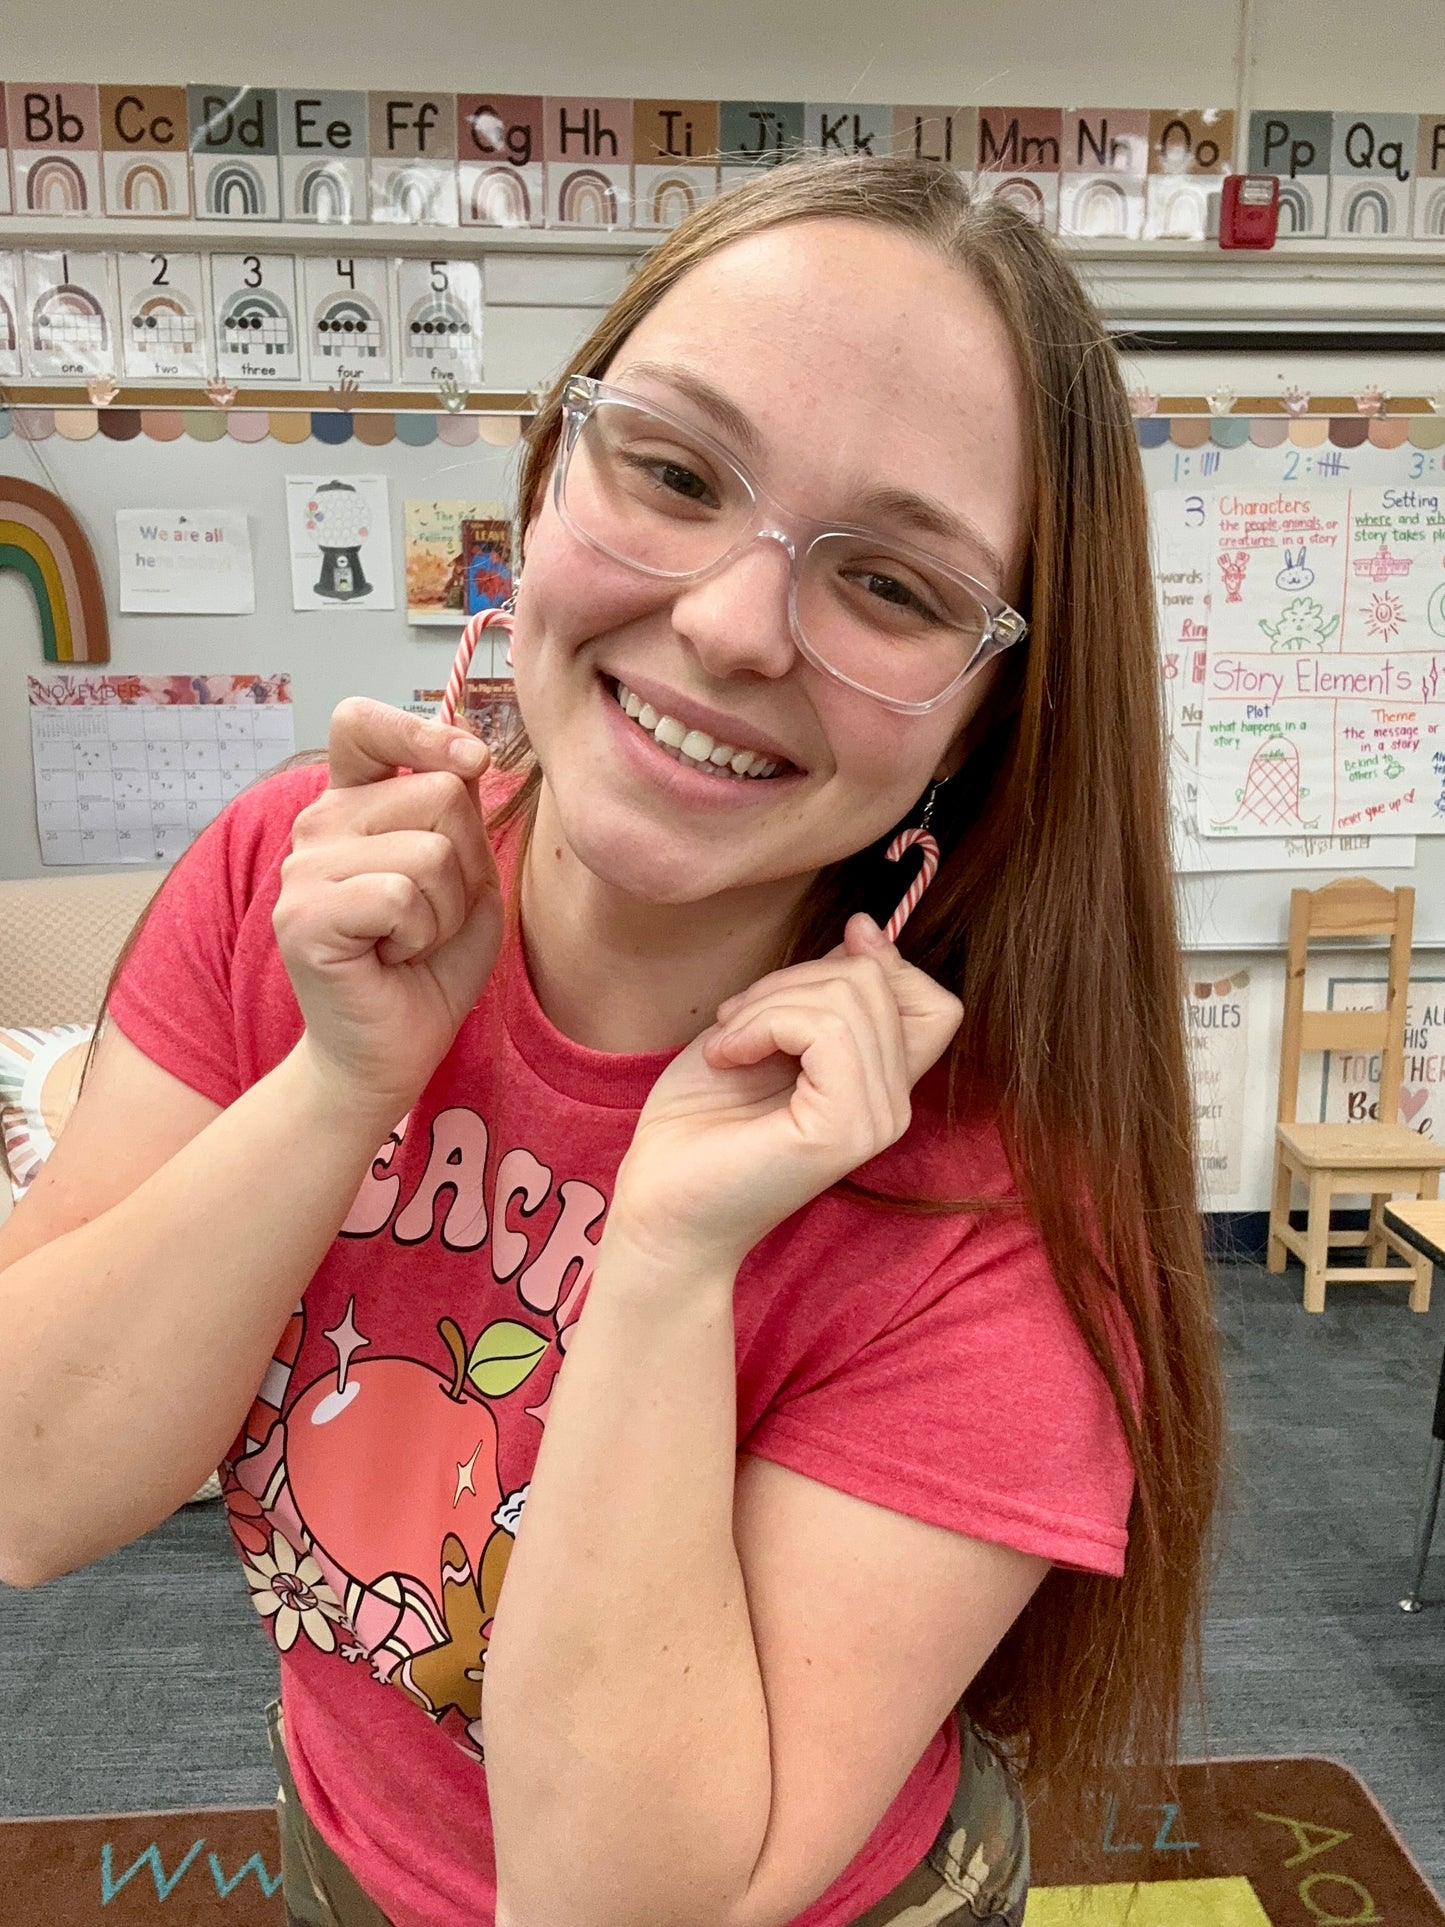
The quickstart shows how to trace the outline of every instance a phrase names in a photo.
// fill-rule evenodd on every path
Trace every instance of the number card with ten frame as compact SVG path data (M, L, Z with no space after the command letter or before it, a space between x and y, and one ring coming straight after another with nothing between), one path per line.
M128 380L178 379L205 381L211 373L202 256L189 253L120 254L119 258L121 360Z
M397 265L401 381L407 385L434 386L453 381L464 391L479 386L483 377L482 335L483 291L481 264L474 261L401 259Z
M301 381L295 260L291 255L249 253L210 255L211 309L217 372L237 383Z
M357 381L365 388L389 385L394 379L390 290L387 262L376 257L316 255L302 258L303 309L308 377L314 386L331 386L344 379Z

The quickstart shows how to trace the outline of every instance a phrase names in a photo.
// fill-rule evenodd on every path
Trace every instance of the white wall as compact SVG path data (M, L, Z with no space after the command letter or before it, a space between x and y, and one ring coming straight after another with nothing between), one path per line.
M1066 105L1229 105L1234 98L1238 0L1198 0L1186 7L1149 0L896 0L885 8L866 0L627 0L613 7L535 0L523 7L486 9L458 0L434 0L426 7L358 0L345 7L250 8L199 0L180 10L169 0L73 0L60 14L52 0L5 0L3 58L6 78L178 82L214 79L270 85L485 87L522 93ZM1383 0L1365 10L1342 0L1256 0L1252 90L1258 105L1431 112L1441 106L1438 0Z

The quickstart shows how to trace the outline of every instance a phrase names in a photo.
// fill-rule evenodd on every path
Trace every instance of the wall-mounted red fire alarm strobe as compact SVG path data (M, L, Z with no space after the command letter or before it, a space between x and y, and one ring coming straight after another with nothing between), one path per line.
M1279 212L1279 179L1273 175L1233 174L1224 179L1220 214L1219 243L1224 249L1271 249L1276 243Z

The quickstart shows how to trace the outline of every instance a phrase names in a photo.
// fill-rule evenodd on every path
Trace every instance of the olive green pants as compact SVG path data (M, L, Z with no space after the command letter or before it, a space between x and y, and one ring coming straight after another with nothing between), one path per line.
M927 1857L886 1897L855 1920L856 1927L1022 1927L1029 1875L1028 1831L1025 1813L1016 1785L978 1735L964 1725L962 1771L953 1804ZM322 1839L300 1803L286 1756L280 1701L267 1707L268 1735L278 1779L277 1809L284 1897L288 1927L391 1927L385 1915L363 1890L350 1870Z

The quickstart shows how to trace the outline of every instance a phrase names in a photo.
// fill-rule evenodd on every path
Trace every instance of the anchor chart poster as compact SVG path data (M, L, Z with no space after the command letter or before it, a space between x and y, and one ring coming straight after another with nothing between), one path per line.
M1170 812L1174 870L1182 874L1290 869L1337 869L1344 865L1367 865L1372 869L1414 867L1416 847L1414 836L1363 831L1334 835L1267 825L1247 834L1205 835L1200 822L1200 771L1212 604L1211 557L1217 544L1203 491L1157 490L1151 494L1153 569L1158 601L1158 628L1170 758Z
M1199 755L1199 828L1206 837L1404 835L1445 831L1445 488L1403 484L1394 487L1221 489L1203 497L1210 599Z

